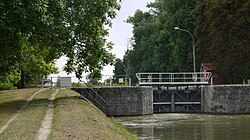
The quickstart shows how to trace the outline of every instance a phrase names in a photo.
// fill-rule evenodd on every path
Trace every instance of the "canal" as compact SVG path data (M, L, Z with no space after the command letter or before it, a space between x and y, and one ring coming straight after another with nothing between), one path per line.
M154 114L154 115L131 117L118 117L117 120L127 127L131 132L138 136L140 140L250 140L250 115L219 115L197 114Z

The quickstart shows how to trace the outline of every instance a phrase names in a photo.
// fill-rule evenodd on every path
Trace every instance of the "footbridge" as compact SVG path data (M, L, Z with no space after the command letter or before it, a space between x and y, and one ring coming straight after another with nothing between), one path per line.
M212 84L212 73L208 72L196 72L194 73L187 72L183 73L137 73L136 76L139 82L139 86L152 86L154 90L153 91L153 109L154 113L168 113L172 112L183 113L189 113L202 112L203 105L201 89L201 85L207 85Z
M139 82L140 87L141 86L146 85L166 85L164 86L172 85L176 86L181 85L185 86L186 85L203 85L212 84L212 80L211 79L212 73L210 72L197 72L193 73L189 72L184 72L186 73L137 73L136 76Z

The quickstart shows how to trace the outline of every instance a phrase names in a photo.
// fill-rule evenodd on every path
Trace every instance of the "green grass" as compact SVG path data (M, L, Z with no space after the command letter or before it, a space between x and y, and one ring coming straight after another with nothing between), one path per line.
M55 104L54 117L52 125L52 129L48 139L51 140L75 140L79 139L83 140L91 139L89 140L95 139L110 140L114 139L125 140L136 140L135 136L128 132L126 128L120 124L117 123L114 119L106 117L106 115L98 109L94 107L89 102L79 99L79 94L71 90L65 89L59 91L56 97ZM6 130L0 135L0 139L7 140L18 140L22 139L26 140L31 139L36 139L40 128L46 114L48 107L49 99L56 90L52 89L48 89L37 94L26 108L22 110L16 120L12 122ZM20 109L20 107L26 103L26 99L30 97L34 93L40 89L29 89L27 90L18 90L6 92L0 92L0 128Z
M0 127L2 127L8 120L8 119L16 113L26 101L31 95L40 89L25 89L23 90L19 90L5 91L1 91L0 94Z
M27 108L23 110L15 121L9 125L9 126L1 135L1 139L8 140L18 140L22 139L26 140L31 139L36 139L38 132L45 116L48 106L48 100L54 91L49 89L38 93L33 99Z
M56 139L64 140L69 139L74 140L79 139L86 140L90 139L90 140L94 139L111 140L115 138L120 140L135 139L127 130L123 128L113 120L109 118L98 109L97 109L92 106L87 102L83 100L78 99L79 94L73 91L69 90L60 90L59 94L57 94L57 99L56 103L55 114L53 122L52 131L50 138L52 140L58 140Z

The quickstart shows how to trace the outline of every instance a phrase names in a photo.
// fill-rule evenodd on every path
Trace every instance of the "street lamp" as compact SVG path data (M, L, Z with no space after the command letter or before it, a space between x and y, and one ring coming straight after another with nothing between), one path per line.
M189 30L182 29L178 27L174 27L175 30L178 30L186 32L190 34L192 38L192 42L193 54L193 70L195 74L196 70L194 69L196 69L195 62L195 49L194 36L190 33L192 32L187 31Z

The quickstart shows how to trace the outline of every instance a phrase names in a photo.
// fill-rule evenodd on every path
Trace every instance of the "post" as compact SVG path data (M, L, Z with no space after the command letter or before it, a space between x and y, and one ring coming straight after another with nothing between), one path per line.
M192 32L187 31L189 30L182 29L178 27L176 27L173 29L183 31L188 33L192 38L192 42L193 56L193 69L194 73L196 73L196 69L194 68L196 68L195 59L195 45L194 36L190 33Z
M175 112L175 92L173 92L171 94L171 111L172 113ZM178 92L178 88L177 91L176 92Z
M52 80L53 80L51 76L51 87L52 89L53 87L53 81Z

